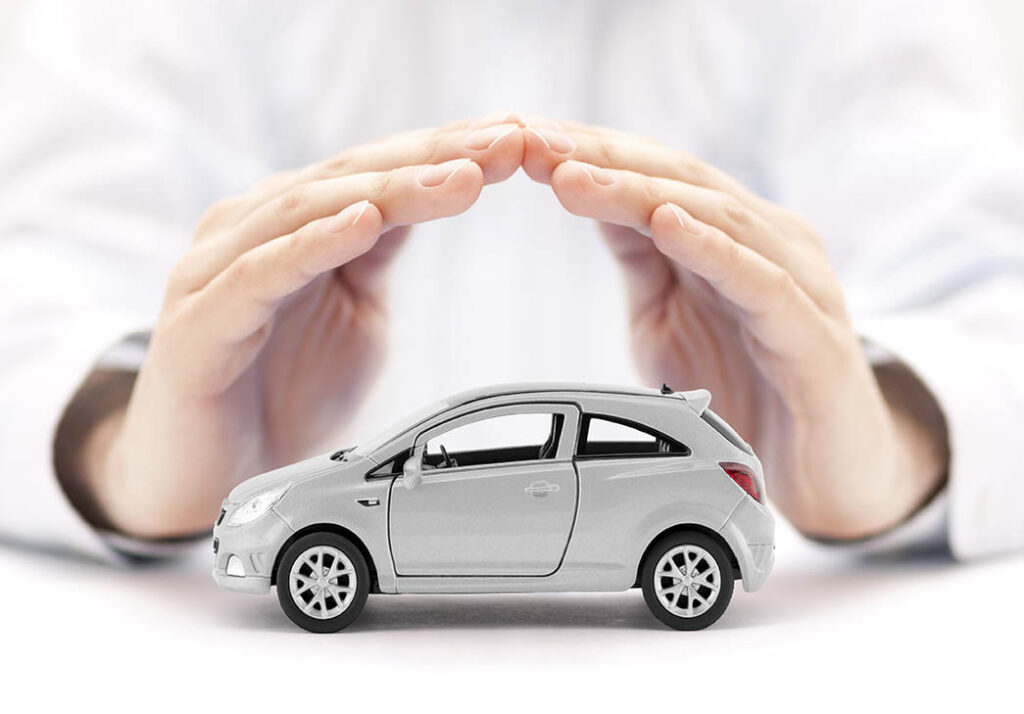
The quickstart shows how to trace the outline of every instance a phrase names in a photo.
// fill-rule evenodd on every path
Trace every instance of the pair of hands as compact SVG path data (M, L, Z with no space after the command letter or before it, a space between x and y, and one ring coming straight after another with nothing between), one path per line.
M635 358L649 383L707 387L714 393L716 408L751 443L764 463L771 495L782 512L802 531L847 539L883 530L907 516L940 482L945 468L942 438L928 421L927 394L903 378L883 379L869 366L846 314L841 290L818 236L801 218L751 193L727 175L684 153L636 136L581 124L504 114L396 135L346 151L321 163L271 176L248 192L216 203L196 228L194 244L171 274L147 357L125 409L107 416L77 469L107 524L138 537L174 537L207 529L225 493L241 479L312 453L352 415L373 382L386 351L386 269L414 224L464 212L475 202L484 184L502 181L519 169L550 187L567 211L597 220L626 277Z

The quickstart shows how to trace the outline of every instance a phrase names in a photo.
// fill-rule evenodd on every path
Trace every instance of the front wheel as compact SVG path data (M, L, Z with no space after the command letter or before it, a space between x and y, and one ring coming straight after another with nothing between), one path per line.
M359 549L347 539L334 533L318 532L301 537L286 550L280 561L276 575L277 592L280 605L286 614L294 623L311 632L322 633L336 632L348 626L357 618L365 604L369 589L369 573L366 561Z
M652 546L643 564L641 579L644 598L651 611L661 622L677 630L696 630L705 628L717 621L728 607L734 588L734 579L730 561L724 549L709 536L695 532L683 532L670 535L660 540Z

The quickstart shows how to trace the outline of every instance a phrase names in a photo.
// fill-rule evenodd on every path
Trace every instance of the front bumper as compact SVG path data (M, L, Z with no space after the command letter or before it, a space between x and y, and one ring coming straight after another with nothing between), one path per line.
M228 526L221 521L214 528L215 555L212 579L221 587L233 591L260 594L269 593L275 563L278 553L293 531L273 508L263 516L250 523L239 526Z
M213 578L217 585L227 590L252 594L265 594L269 592L271 587L271 578L260 576L242 576L228 575L224 570L213 569Z

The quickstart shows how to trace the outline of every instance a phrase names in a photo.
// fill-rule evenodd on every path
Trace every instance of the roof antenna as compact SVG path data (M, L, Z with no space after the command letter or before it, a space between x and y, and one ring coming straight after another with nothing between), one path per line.
M664 382L660 390L662 394L666 395L670 394L674 394L674 390L665 383Z

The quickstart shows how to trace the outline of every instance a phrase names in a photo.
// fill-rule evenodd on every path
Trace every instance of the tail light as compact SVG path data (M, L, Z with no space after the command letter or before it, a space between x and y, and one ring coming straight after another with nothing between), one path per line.
M742 464L729 462L722 462L719 465L737 485L758 502L764 504L764 497L760 490L756 476L752 473L748 467Z

